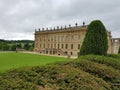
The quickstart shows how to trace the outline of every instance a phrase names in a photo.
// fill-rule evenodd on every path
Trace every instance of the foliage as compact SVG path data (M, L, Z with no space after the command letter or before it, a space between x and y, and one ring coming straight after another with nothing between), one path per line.
M94 20L96 21L92 21L88 27L88 31L87 32L84 40L80 51L80 55L94 54L97 55L106 55L107 54L108 44L107 36L107 32L103 24L100 20Z
M30 40L6 40L0 39L0 51L16 51L16 47L18 49L23 49L32 51L34 47L34 41Z
M120 54L120 48L119 46L118 54Z
M25 43L24 46L24 47L25 50L29 50L30 48L30 47L29 43Z
M32 40L8 40L0 39L0 44L1 42L10 43L34 43L34 41Z
M11 47L11 51L16 51L16 45L14 43Z
M14 84L14 86L11 85L11 83L7 83L7 85L9 85L9 89L13 89L13 87L15 87L16 86L16 88L15 89L28 89L32 87L33 88L34 85L34 88L38 88L38 86L43 88L43 89L48 90L47 88L52 88L50 90L88 90L88 89L92 89L92 90L103 90L104 89L112 90L110 89L110 84L106 83L105 81L99 78L93 76L94 76L79 69L79 68L72 67L68 65L63 65L63 66L57 64L56 65L48 65L48 66L43 66L43 67L24 68L23 70L18 69L1 75L0 82L1 84L0 90L1 88L4 88L4 90L7 89L6 85L3 84L4 83L4 80L8 81L9 80L9 82L14 82L15 80L17 80L16 83L17 85L16 85L13 83ZM21 80L21 82L25 82L22 84L20 83L20 84L17 83L18 82L18 80ZM28 84L29 83L29 85L26 86L29 86L29 87L25 87L26 85L24 86L23 84ZM23 85L23 87L21 88L21 86ZM6 78L9 78L9 79L6 79ZM40 90L42 90L41 88Z
M104 56L90 55L84 55L86 56L81 56L78 58L83 59L95 62L102 64L104 64L108 66L112 66L113 68L118 69L120 70L120 55L111 55L104 57L106 56L102 57Z
M22 44L20 43L18 43L17 46L17 48L21 49L22 48Z
M120 54L108 54L107 56L112 58L119 59L120 59Z
M3 51L10 50L10 46L5 43L1 42L0 45L0 51Z

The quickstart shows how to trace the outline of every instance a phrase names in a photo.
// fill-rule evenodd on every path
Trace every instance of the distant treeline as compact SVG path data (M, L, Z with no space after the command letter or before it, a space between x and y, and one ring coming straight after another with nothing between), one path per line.
M0 44L1 42L10 43L34 43L34 41L32 40L8 40L0 39Z
M34 41L32 40L8 40L0 39L0 51L10 51L23 50L31 50L31 52L34 48Z

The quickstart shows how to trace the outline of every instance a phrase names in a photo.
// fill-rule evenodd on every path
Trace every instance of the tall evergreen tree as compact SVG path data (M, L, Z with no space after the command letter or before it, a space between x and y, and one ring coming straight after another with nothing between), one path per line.
M88 27L88 31L87 32L84 40L80 51L80 55L94 54L99 55L106 55L107 53L108 47L107 32L103 24L100 20L94 20L96 21L92 21Z
M120 54L120 45L119 47L118 54Z

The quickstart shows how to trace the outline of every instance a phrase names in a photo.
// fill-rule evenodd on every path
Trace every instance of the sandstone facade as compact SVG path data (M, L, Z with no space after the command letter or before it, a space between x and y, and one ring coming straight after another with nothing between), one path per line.
M53 28L55 29L48 30L48 27L45 31L43 27L42 30L39 30L41 29L35 31L35 49L34 47L35 52L41 53L43 54L47 54L60 55L77 56L79 51L80 51L81 46L83 41L85 37L85 35L87 31L87 26L83 24L83 26L77 26L77 22L74 27L73 26L72 28L70 24L69 27L67 27L65 26L64 28L60 27L61 28L57 27L57 29ZM108 43L109 47L108 49L108 53L113 53L113 48L112 39L111 32L107 32L108 36Z

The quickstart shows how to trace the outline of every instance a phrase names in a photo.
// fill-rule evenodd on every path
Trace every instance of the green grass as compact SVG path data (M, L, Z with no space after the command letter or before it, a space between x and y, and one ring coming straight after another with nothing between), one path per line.
M45 65L51 63L53 63L59 61L65 61L69 59L65 58L59 57L46 56L42 55L30 54L22 53L18 53L12 52L14 53L0 53L0 72L4 72L8 70L15 69L20 67L33 66Z

